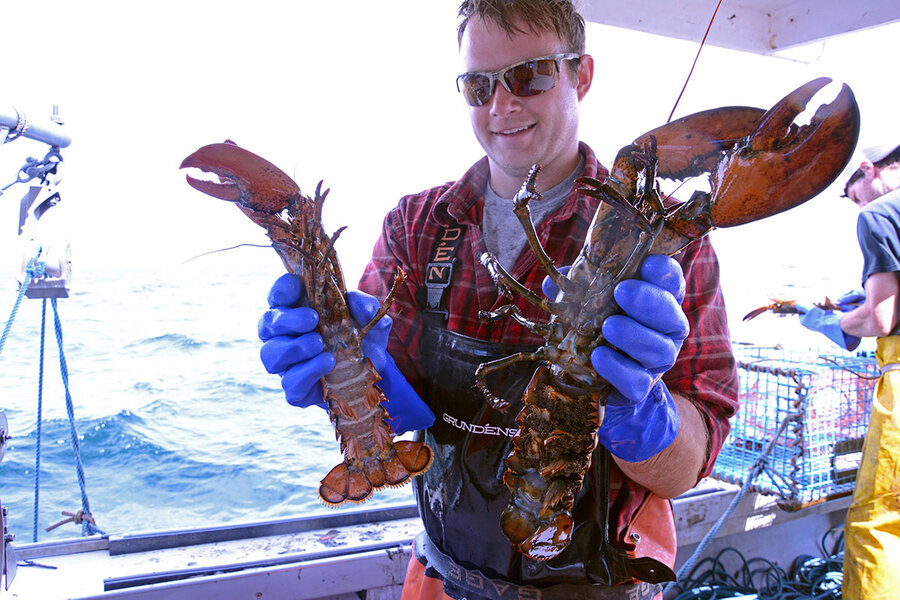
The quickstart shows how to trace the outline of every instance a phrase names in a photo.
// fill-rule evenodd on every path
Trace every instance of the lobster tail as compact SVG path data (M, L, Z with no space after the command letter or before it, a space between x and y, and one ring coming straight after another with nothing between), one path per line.
M431 448L422 442L408 441L400 441L394 443L394 448L396 452L396 458L404 467L410 475L415 476L424 472L432 464L433 456ZM401 481L390 485L395 485L404 483L406 481Z
M526 555L535 560L547 560L561 552L569 543L573 526L572 509L596 444L594 432L599 425L598 396L592 391L579 390L555 380L550 368L542 365L537 370L525 392L529 400L517 418L520 430L513 440L513 450L507 458L507 469L502 478L511 492L510 504L501 516L501 527L507 537Z
M398 441L388 448L387 457L369 456L359 461L354 465L347 460L337 465L322 479L318 492L321 500L329 506L336 507L346 502L357 503L364 502L374 490L384 487L396 487L407 483L411 478L424 472L431 464L433 457L431 449L422 442L406 441Z
M392 440L394 434L387 422L388 415L381 403L386 399L376 384L380 378L368 358L359 361L341 361L341 351L335 351L339 363L332 372L323 379L324 396L329 406L329 412L346 460L333 468L320 482L319 497L329 506L336 507L346 502L359 503L364 501L377 489L403 485L416 475L423 473L432 463L432 450L422 442Z
M365 501L374 490L362 470L353 467L345 461L337 465L322 479L318 492L321 500L330 506L336 507L347 501L356 503Z

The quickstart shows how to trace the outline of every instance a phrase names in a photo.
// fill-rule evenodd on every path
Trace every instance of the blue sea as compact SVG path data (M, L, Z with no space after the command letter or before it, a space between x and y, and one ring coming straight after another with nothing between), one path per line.
M258 358L257 320L266 307L266 292L279 273L278 264L261 261L268 269L223 270L220 262L199 260L167 270L118 270L74 273L70 298L57 300L88 499L98 526L107 533L186 528L295 516L302 513L331 511L317 499L318 481L341 459L333 431L324 410L292 408L285 403L278 377L265 372ZM34 482L42 300L23 299L0 357L0 408L6 413L12 438L0 468L0 500L9 510L10 528L19 543L33 541ZM38 541L80 536L81 528L70 523L47 533L44 528L64 518L60 511L76 512L81 506L51 306L48 300L44 359ZM410 486L380 491L367 502L370 507L412 501ZM11 276L3 282L0 304L5 324L16 298L16 280Z
M266 307L266 292L282 269L272 250L250 250L250 260L233 260L227 255L205 257L165 268L74 271L70 297L57 301L88 499L98 526L107 533L190 528L330 512L317 498L318 481L341 459L333 431L324 410L292 408L285 403L278 378L265 372L258 358L257 320ZM796 319L763 316L745 324L739 317L766 300L768 295L818 298L824 289L838 294L854 284L855 269L835 269L832 261L816 271L786 264L782 247L760 244L749 258L747 238L730 233L721 239L722 276L735 340L812 346L829 342L797 325ZM0 468L0 500L9 510L10 528L19 543L32 542L42 300L23 299L0 357L0 407L7 415L12 438ZM81 507L51 307L48 301L44 360L38 541L78 537L82 528L69 523L48 533L43 530ZM17 281L11 273L0 281L0 323L5 323L16 299ZM379 506L412 501L410 487L378 491L366 505Z

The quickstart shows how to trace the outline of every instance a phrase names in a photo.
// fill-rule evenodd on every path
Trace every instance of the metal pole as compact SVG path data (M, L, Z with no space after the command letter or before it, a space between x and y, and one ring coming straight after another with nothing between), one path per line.
M28 120L25 115L13 107L0 105L0 128L9 129L10 135L14 135L18 127L20 127L23 121L27 124L20 136L32 139L61 148L67 147L71 142L71 137L65 133L63 124L50 120L45 120L39 122Z

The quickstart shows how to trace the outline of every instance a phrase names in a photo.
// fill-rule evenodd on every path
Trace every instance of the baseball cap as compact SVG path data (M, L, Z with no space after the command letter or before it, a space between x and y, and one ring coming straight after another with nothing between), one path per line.
M861 149L857 148L844 170L838 179L844 182L844 193L846 193L846 185L849 181L850 177L854 175L859 168L863 161L868 161L874 164L884 159L900 146L896 145L874 145L865 147Z
M886 157L899 147L898 145L884 145L882 146L870 146L862 149L861 154L872 163L877 163Z

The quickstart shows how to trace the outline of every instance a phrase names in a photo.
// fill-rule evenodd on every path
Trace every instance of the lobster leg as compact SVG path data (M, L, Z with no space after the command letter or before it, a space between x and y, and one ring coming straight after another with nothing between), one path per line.
M494 395L487 384L486 378L489 374L506 368L518 362L535 361L543 360L545 358L541 348L537 352L531 353L522 352L493 361L480 364L476 370L475 375L475 382L478 389L482 392L486 399L490 401L493 407L501 412L505 412L509 405L507 401Z
M378 310L368 323L359 329L359 337L363 338L380 319L387 314L388 310L391 305L396 294L399 286L406 279L406 273L402 268L398 268L398 270L394 277L392 286Z
M495 311L479 311L479 318L483 320L498 320L506 317L510 317L527 329L533 333L542 337L546 337L551 330L551 324L548 322L535 322L523 316L516 305L509 304L500 307Z
M514 211L522 226L529 245L539 263L551 279L561 291L572 291L573 282L560 272L543 248L538 238L533 221L530 214L529 203L532 199L540 200L541 196L536 187L536 180L541 168L539 164L532 165L532 167L521 188L514 198Z
M512 296L514 292L530 303L549 312L554 313L554 306L552 302L536 294L521 284L504 269L499 263L494 256L489 253L483 253L480 258L481 262L489 272L494 281L505 295Z

